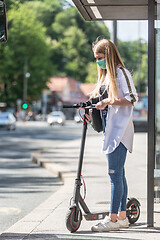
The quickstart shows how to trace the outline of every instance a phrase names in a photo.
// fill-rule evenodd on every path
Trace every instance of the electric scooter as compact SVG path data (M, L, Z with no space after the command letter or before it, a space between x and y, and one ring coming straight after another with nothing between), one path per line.
M109 215L109 211L107 212L90 212L90 211L87 205L81 195L80 190L82 183L81 181L82 177L81 172L82 168L84 151L85 143L87 128L87 123L84 116L83 123L83 129L81 143L80 153L79 158L79 162L77 172L77 176L75 180L75 182L73 196L71 199L70 204L68 211L66 215L66 226L68 230L72 233L77 231L80 226L82 219L82 213L81 209L83 209L85 219L89 221L93 220L97 220L104 219L106 215ZM131 224L135 223L138 219L140 215L140 205L139 201L135 198L128 198L127 207L126 213L130 223ZM72 105L64 105L63 108L85 109L85 114L89 114L89 109L91 109L95 108L95 104L91 104L89 101L85 103L76 104Z

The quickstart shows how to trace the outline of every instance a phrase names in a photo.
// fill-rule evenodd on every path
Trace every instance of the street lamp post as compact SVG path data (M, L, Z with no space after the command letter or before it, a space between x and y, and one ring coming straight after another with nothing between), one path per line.
M24 77L23 92L23 101L26 101L27 100L27 96L28 84L28 78L30 77L30 73L26 71L28 71L28 65L27 61L25 61L24 68Z

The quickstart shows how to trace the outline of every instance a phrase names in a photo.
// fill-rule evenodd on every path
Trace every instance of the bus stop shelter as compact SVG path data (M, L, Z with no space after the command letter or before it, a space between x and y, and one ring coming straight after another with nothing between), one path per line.
M154 227L154 202L155 194L154 190L155 186L155 171L157 176L156 178L157 184L159 189L160 187L159 177L160 161L160 114L158 109L160 109L160 68L158 70L158 65L160 66L160 19L160 0L93 0L72 0L85 20L90 21L118 20L148 20L148 133L147 170L147 227Z

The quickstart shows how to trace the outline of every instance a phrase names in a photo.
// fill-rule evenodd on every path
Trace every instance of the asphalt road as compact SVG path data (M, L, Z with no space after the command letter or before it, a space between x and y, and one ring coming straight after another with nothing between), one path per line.
M61 186L61 181L46 170L35 165L30 159L31 153L39 149L46 148L61 144L63 142L78 138L81 136L81 128L82 124L77 124L73 122L67 122L65 126L58 126L50 127L44 122L18 122L16 131L9 131L0 129L0 204L0 233L1 233L23 217L47 198Z

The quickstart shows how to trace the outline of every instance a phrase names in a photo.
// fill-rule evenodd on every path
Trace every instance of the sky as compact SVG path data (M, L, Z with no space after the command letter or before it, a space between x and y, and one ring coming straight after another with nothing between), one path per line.
M117 21L117 38L123 41L133 41L138 39L141 38L145 40L147 43L148 37L148 21ZM111 34L112 32L112 25L113 25L112 21L105 21L105 23L108 28L110 32Z

